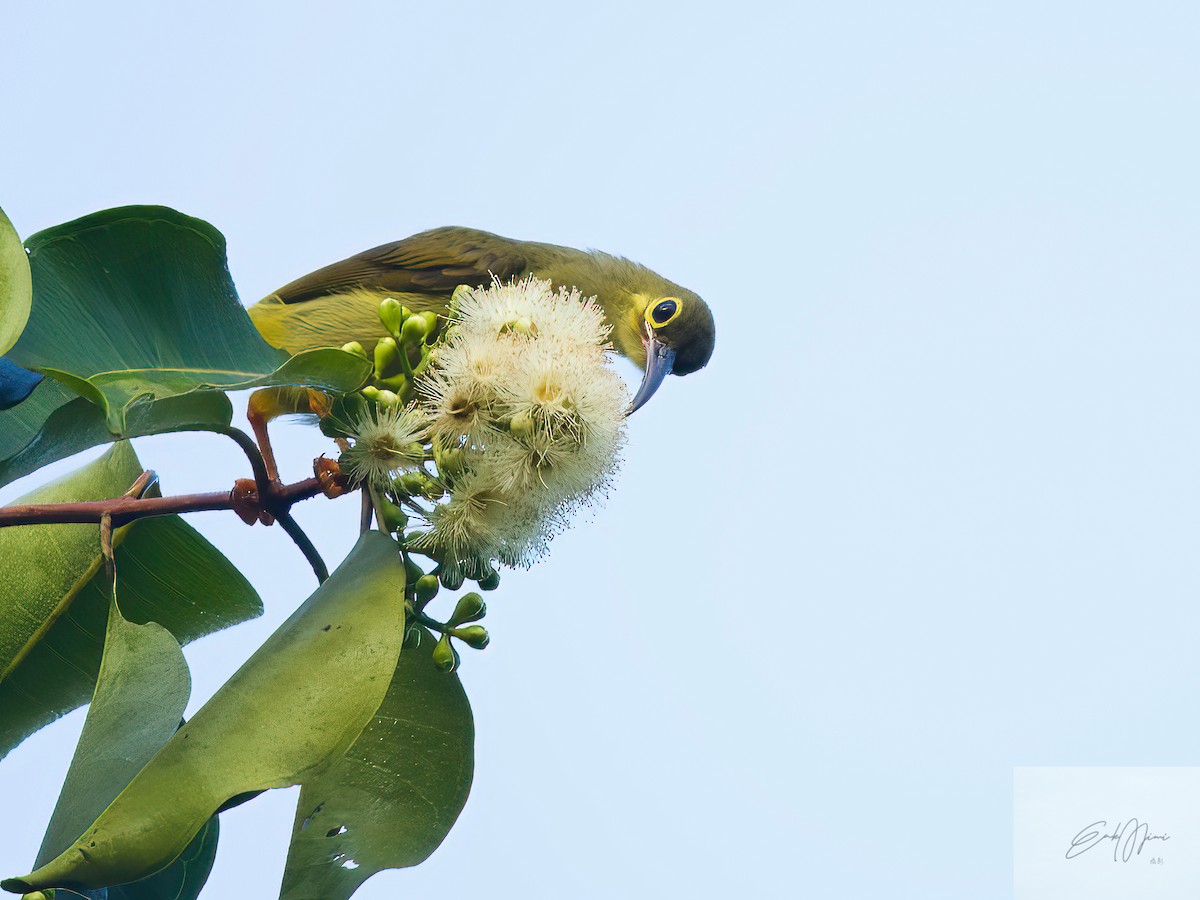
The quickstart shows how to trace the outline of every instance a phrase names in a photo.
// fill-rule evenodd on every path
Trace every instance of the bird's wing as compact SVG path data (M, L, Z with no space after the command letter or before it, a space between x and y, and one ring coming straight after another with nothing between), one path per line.
M461 284L477 285L489 283L493 276L503 281L524 272L528 264L519 243L487 232L461 227L442 227L368 250L310 273L284 286L272 295L286 305L359 288L374 288L400 294L448 294Z

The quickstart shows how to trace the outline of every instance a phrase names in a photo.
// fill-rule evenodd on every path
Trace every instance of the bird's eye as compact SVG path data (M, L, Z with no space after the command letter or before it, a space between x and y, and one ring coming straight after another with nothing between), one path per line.
M671 321L679 313L679 305L677 300L673 298L668 298L661 301L648 310L647 317L648 321L655 327L660 327Z

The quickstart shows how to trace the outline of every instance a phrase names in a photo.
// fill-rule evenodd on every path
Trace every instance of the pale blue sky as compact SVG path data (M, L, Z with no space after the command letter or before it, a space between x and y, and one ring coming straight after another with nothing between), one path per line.
M456 830L425 866L376 876L357 897L614 898L769 896L1003 898L1011 894L1011 782L1013 765L1195 765L1200 428L1197 421L1198 68L1192 3L831 4L535 3L55 3L16 5L5 11L0 202L23 235L109 205L163 203L209 220L228 236L232 272L247 303L316 266L439 223L628 254L708 298L719 322L717 353L702 374L673 380L632 423L623 474L608 503L531 572L510 574L489 602L492 645L463 668L479 727L476 786ZM251 575L268 608L264 618L190 647L195 709L312 588L312 579L284 535L208 513L191 520ZM77 713L28 742L0 765L0 871L14 875L32 860L82 717ZM207 897L274 896L296 796L280 790L222 817L222 846ZM136 442L170 491L220 488L245 472L231 442L193 436ZM330 561L355 539L355 502L301 507L297 511ZM298 477L326 444L314 429L282 429L284 471Z

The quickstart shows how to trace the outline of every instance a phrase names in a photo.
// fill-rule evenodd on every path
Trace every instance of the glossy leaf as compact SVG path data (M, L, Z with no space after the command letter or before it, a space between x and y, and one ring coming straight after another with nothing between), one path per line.
M0 356L0 410L6 410L24 401L38 384L43 380L43 376L24 369Z
M404 632L404 568L393 540L377 532L367 532L339 568L174 736L72 847L30 875L3 883L11 891L75 884L89 889L131 881L160 869L176 857L224 801L247 791L302 783L342 756L369 722L385 696L396 666Z
M99 565L99 542L97 525L80 524L11 527L0 531L0 620L0 681L8 676L37 642L50 622L60 614L74 597L74 586L82 577L90 578ZM92 463L22 498L22 503L45 503L102 499L121 495L142 471L130 445L119 444Z
M27 240L33 285L33 303L27 326L10 355L14 363L43 372L97 403L104 411L106 424L113 433L126 433L130 406L137 400L159 400L207 387L229 390L269 385L296 385L350 392L365 382L371 372L368 361L334 349L315 350L292 357L264 342L238 300L227 267L224 238L209 224L164 207L126 207L100 212L38 233Z
M102 898L97 895L97 900L193 900L198 897L210 873L215 860L219 836L219 819L214 814L180 856L164 870L146 879L105 889L106 895Z
M124 618L115 603L110 603L100 673L73 759L38 854L39 865L65 849L108 805L178 728L190 691L190 676L178 642L159 624L135 625ZM91 894L92 900L194 900L206 881L215 857L219 826L214 816L179 858L161 872L141 881ZM120 567L118 563L118 596L124 596Z
M232 418L232 406L225 394L214 391L199 391L154 402L138 402L127 410L124 428L117 435L109 431L102 408L59 383L49 379L42 382L27 400L14 408L0 413L0 485L7 484L48 464L95 446L126 438L177 431L219 430L228 426Z
M99 555L98 528L93 525L52 525L0 528L0 553L6 561L0 572L0 646L7 647L0 687L0 757L42 726L90 700L100 665L108 611L108 593ZM133 622L155 621L167 628L181 644L260 615L262 606L253 588L225 557L179 517L169 516L138 521L114 533L124 614ZM128 444L117 444L104 456L58 483L39 490L17 502L51 502L109 497L122 493L142 470Z
M322 773L303 783L281 894L282 900L344 900L377 871L416 865L428 857L443 841L465 804L472 780L474 731L471 711L458 676L439 672L430 656L436 641L423 628L420 644L405 647L387 694L374 718L344 756Z
M178 728L190 694L190 675L179 644L165 628L153 622L140 626L125 620L115 602L110 604L103 658L96 687L74 755L35 863L40 866L62 852L95 820Z
M29 263L17 232L1 208L0 211L0 355L5 354L16 342L23 330L30 313L31 295L31 280Z

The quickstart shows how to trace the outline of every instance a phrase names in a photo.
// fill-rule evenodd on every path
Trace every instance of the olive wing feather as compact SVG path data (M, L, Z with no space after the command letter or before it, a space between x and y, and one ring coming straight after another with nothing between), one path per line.
M447 295L461 284L478 285L489 283L493 277L505 281L526 271L527 262L519 243L487 232L462 227L442 227L370 249L310 273L284 286L272 295L285 305L361 288L376 289L399 294L426 294Z

